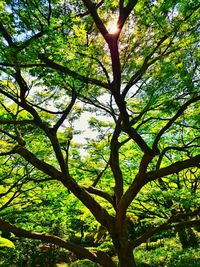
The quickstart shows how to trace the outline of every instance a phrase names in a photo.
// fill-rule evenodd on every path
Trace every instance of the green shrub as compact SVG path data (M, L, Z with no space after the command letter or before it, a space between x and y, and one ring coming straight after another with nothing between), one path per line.
M192 248L188 248L181 251L178 251L172 255L167 266L168 267L199 267L200 265L200 250Z
M176 243L176 239L170 239L165 241L165 245L166 246L157 248L154 250L149 250L151 251L146 250L145 246L144 245L136 249L134 254L136 259L137 265L137 267L158 267L162 266L169 267L199 267L200 265L200 250L197 248L193 248L191 247L186 249L182 249L180 245L181 244Z

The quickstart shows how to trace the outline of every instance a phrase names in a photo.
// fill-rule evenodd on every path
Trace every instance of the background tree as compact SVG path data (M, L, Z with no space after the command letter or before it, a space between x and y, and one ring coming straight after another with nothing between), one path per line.
M198 47L197 42L199 1L107 1L93 2L89 0L78 1L22 1L1 1L0 10L1 15L0 28L0 62L1 78L0 87L1 115L0 120L2 176L2 216L0 230L12 232L16 235L36 239L55 244L71 251L79 257L88 259L103 266L116 266L112 256L100 248L90 249L62 238L64 233L45 234L32 231L37 229L36 224L46 226L47 233L57 218L67 224L65 212L66 198L73 196L73 201L78 201L78 209L87 208L98 224L105 229L112 242L119 267L136 266L133 250L156 232L170 227L196 224L200 221L193 217L199 212L196 208L197 170L200 161L199 148L198 102L200 98L198 91L199 76L198 69ZM144 208L150 214L155 216L154 207L160 193L165 211L159 205L159 219L156 225L138 236L130 228L130 212L138 216L137 202L141 203L150 197L153 201ZM25 211L44 208L43 222L35 213L35 223L21 228L20 221L24 218L19 214L15 222L9 217L10 204ZM189 205L189 209L179 208L173 213L174 200L165 196L177 189L184 194L188 184L195 193L195 197ZM89 125L94 131L94 136L88 137L85 144L77 144L75 137L81 135L77 128L80 118L89 114L90 118ZM85 225L80 221L80 233L83 238ZM56 217L51 211L51 205L57 209ZM151 194L146 192L153 186ZM184 181L178 180L181 175ZM81 216L79 212L73 216ZM27 216L27 222L32 220Z

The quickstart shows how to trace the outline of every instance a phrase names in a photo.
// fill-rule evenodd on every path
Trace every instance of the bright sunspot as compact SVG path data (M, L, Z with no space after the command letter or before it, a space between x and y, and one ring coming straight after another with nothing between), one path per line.
M112 22L108 23L107 29L110 34L113 34L118 32L119 30L118 26L116 22L110 21Z

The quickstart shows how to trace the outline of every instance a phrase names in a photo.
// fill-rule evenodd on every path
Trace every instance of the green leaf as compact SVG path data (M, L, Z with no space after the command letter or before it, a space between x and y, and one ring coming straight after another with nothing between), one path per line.
M13 242L5 238L0 237L0 247L4 247L15 248L15 246Z

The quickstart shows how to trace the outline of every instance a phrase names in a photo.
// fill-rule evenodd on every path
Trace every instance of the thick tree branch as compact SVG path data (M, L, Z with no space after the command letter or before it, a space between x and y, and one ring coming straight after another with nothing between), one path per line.
M119 17L118 21L117 25L118 23L118 28L121 30L122 29L124 24L132 11L136 4L137 4L138 0L129 0L127 5L124 8L124 1L119 1Z
M120 216L119 220L123 220L124 217L125 219L125 214L128 207L134 198L138 193L145 183L174 173L177 173L182 170L185 169L192 167L198 166L200 162L200 155L197 156L183 161L177 162L165 168L164 168L146 173L147 168L153 157L153 155L149 154L150 155L147 154L143 156L143 157L140 164L139 171L135 178L133 182L125 193L122 197L119 204Z
M122 120L122 130L128 134L130 138L134 140L136 143L141 149L144 154L152 155L157 154L158 151L155 151L155 152L149 147L145 141L137 131L132 127L131 126L132 122L130 122L129 117L126 106L126 103L122 97L122 96L116 93L113 93L115 98L115 100L118 106L120 111L120 115Z
M112 260L105 252L101 251L96 251L92 252L85 248L81 246L68 241L56 236L37 232L28 231L24 229L15 226L1 219L0 220L0 230L13 233L14 234L19 237L31 238L32 239L40 240L46 243L50 243L66 249L72 252L80 258L85 258L97 263L101 264L102 266L109 267L116 267L116 266Z
M120 30L113 34L110 34L106 28L103 22L99 16L97 12L96 8L93 2L89 0L82 0L89 11L98 29L104 38L108 45L110 50L112 67L113 75L112 91L114 92L114 91L119 94L120 93L121 79L121 71L119 53L118 44L118 40L120 32Z
M135 178L122 197L119 203L119 212L118 219L119 221L123 221L125 218L127 209L133 200L141 189L145 183L145 179L144 181L145 176L148 166L152 159L153 159L154 155L148 154L144 154L141 160L138 173L135 177Z
M156 180L156 179L176 173L177 173L185 169L193 167L199 166L200 162L200 155L196 155L198 156L192 157L189 159L181 161L179 161L168 166L160 169L158 170L147 172L145 180L145 184L146 183L150 181Z
M104 24L100 18L97 12L97 8L96 6L92 1L88 0L83 0L83 2L91 15L96 25L100 32L104 37L104 38L109 34Z
M147 144L141 136L141 135L137 133L137 132L133 127L129 126L128 127L124 125L123 126L123 130L128 134L130 138L134 140L141 149L145 154L154 155L154 153L153 151ZM155 153L156 154L157 154L157 150Z
M183 221L178 223L168 224L170 223L165 223L159 226L151 228L151 229L141 236L132 242L131 241L131 246L133 249L143 243L148 239L154 235L156 233L160 231L161 231L173 228L174 227L178 227L183 226L187 227L188 226L192 226L199 225L200 221L200 220L193 220L189 221Z
M138 238L131 242L131 247L134 248L145 242L145 241L156 233L160 231L169 229L175 227L186 226L184 227L190 226L199 225L200 221L200 220L192 220L188 221L189 216L190 217L193 217L199 214L199 207L198 209L191 212L185 213L178 213L171 216L172 217L168 219L167 222L155 227L153 227L150 229L148 231Z
M16 153L22 156L26 161L30 163L39 170L40 170L50 176L58 180L61 180L62 176L62 173L55 168L51 165L39 159L31 152L27 149L21 146L17 146L13 149L13 153Z
M77 184L77 183L72 177L68 177L68 178L62 180L63 185L67 188L91 211L91 213L94 215L98 222L99 222L105 227L106 227L109 232L112 232L113 230L114 219L95 199L89 194L87 190Z
M92 186L88 186L90 187L84 187L84 189L90 193L101 197L108 201L113 207L115 203L114 204L113 197L109 195L109 194L102 190L96 188Z
M108 214L106 210L99 205L97 201L95 201L85 189L79 186L73 178L69 176L65 176L59 171L51 165L43 161L42 161L35 157L35 155L22 146L16 146L13 150L11 154L16 153L22 156L26 161L30 163L39 170L43 171L43 172L57 180L61 181L64 185L67 188L79 199L81 200L83 204L87 207L100 223L104 226L109 230L112 231L113 219L113 217Z
M114 34L109 34L109 33L100 17L97 12L97 9L94 3L90 0L83 0L83 2L87 8L93 19L97 27L104 38L108 44L112 44L111 43L113 40L113 38L117 41L124 24L134 7L137 3L139 1L135 0L129 0L128 4L124 7L124 1L120 1L119 6L119 16L117 24L118 26L118 31Z
M97 260L96 259L96 257L95 253L92 253L88 250L80 246L74 244L68 241L66 241L56 236L46 234L42 233L28 231L21 228L15 226L1 219L0 220L0 230L3 231L11 232L12 233L19 237L23 237L40 240L44 242L51 243L55 244L68 250L73 252L80 257L88 258L89 259L93 261Z
M36 158L34 154L29 151L25 148L21 146L16 146L13 150L11 154L16 153L22 156L26 161L30 163L39 170L43 171L43 172L57 180L61 181L64 185L67 188L79 199L81 200L83 204L87 207L100 223L105 226L108 230L112 231L113 220L112 216L109 215L106 210L99 205L97 201L95 201L85 189L79 186L73 178L69 176L65 176L59 171L51 165L47 163Z
M188 153L188 149L194 147L195 147L195 145L191 145L189 144L182 147L178 147L174 146L165 147L160 154L156 165L156 169L160 169L160 167L162 160L165 155L166 152L170 150L181 151ZM196 138L193 140L197 139L199 138Z
M88 11L81 13L80 13L75 16L79 17L83 17L86 16L90 14L89 9ZM100 2L96 4L96 8L98 9L104 2L104 0L101 0Z
M8 32L0 20L0 31L7 42L8 42L9 46L14 48L15 47L16 47L13 41L11 36Z
M68 67L60 65L50 59L43 54L40 54L39 57L43 62L45 62L47 67L54 69L61 72L65 73L65 74L70 76L87 84L89 83L90 84L99 86L110 90L110 85L106 83L104 83L96 79L90 78L79 74L74 71L70 70Z
M117 206L123 194L123 174L120 167L119 153L120 145L118 139L121 132L121 119L118 119L113 135L111 140L110 149L110 161L109 159L111 169L115 180L115 189L114 187L116 206Z
M17 51L20 51L28 47L31 43L32 42L38 39L44 35L44 34L48 32L46 31L48 30L39 32L28 39L21 44L17 46Z

